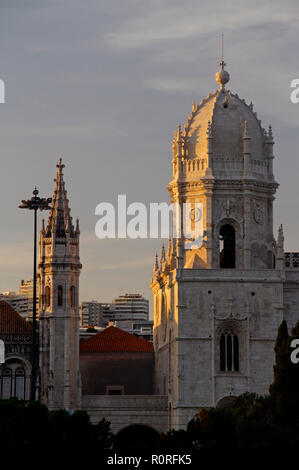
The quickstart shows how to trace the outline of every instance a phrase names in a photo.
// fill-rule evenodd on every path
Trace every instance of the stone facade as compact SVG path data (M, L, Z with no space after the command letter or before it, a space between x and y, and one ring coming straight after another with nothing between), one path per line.
M190 203L191 209L199 202L202 206L203 243L190 249L190 243L184 235L169 241L167 256L163 247L160 266L155 262L153 279L151 284L154 298L154 340L156 363L156 393L168 394L169 423L174 428L184 427L200 408L221 404L226 399L248 391L266 394L273 377L274 345L279 325L285 318L291 328L299 317L295 307L299 292L297 282L299 273L293 266L293 272L286 272L282 226L277 241L273 237L273 199L278 186L273 177L273 139L271 126L267 132L262 128L252 105L248 105L235 94L225 89L226 79L222 84L221 73L227 74L222 63L218 76L221 87L196 106L193 102L192 111L182 133L179 125L173 140L173 176L168 188L172 202L180 207L182 221L184 203ZM194 211L186 216L194 220Z
M128 426L136 424L141 424L150 426L160 432L166 432L168 428L167 397L155 395L124 395L120 396L90 395L82 395L82 408L89 412L92 422L96 423L104 417L111 423L111 430L115 433Z

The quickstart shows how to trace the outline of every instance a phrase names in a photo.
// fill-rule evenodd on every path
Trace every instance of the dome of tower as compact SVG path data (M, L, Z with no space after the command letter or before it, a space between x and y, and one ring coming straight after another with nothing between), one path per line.
M221 67L215 77L220 86L220 88L210 94L197 105L193 103L192 108L192 112L188 119L181 134L182 148L182 157L187 160L198 159L206 159L208 150L208 137L212 139L212 154L214 162L222 158L235 159L242 158L244 136L250 138L250 148L251 158L255 160L264 160L266 155L264 147L266 135L265 130L261 127L261 123L253 109L252 103L248 104L236 94L225 88L225 84L229 81L229 74L224 68L224 62L220 62ZM177 134L174 139L178 141Z

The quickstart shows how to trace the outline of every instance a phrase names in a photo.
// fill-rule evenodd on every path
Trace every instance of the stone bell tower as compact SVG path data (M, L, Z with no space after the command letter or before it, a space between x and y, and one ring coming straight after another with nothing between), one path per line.
M225 87L230 78L222 60L216 76L219 88L197 104L192 103L192 111L183 129L179 125L173 137L172 178L167 188L172 202L181 206L185 203L201 204L202 210L190 209L190 221L202 218L202 243L191 247L184 236L170 240L167 252L163 246L160 264L156 256L151 286L154 298L154 342L156 362L156 393L169 396L169 426L176 428L185 426L201 407L218 406L247 391L265 394L271 382L274 358L273 347L279 325L283 318L283 262L282 229L277 244L273 236L273 200L278 186L273 175L273 139L271 126L266 132L254 111L252 103L248 104Z
M40 303L39 309L40 333L40 362L41 384L41 400L51 409L65 408L70 409L75 409L80 406L79 344L79 277L81 268L79 250L79 238L80 234L78 219L74 229L63 178L63 166L61 158L57 165L57 171L51 209L46 229L43 222L40 234L39 249Z

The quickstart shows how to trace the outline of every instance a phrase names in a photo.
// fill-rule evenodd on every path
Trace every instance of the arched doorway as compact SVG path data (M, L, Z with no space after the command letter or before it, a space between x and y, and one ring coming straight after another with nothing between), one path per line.
M131 425L124 428L118 432L114 440L113 449L116 450L132 450L136 449L149 450L154 448L159 439L160 435L156 430L149 426L141 424L134 424L136 425Z
M216 408L225 409L227 409L232 408L237 398L236 396L230 395L232 396L228 396L224 397L217 402Z

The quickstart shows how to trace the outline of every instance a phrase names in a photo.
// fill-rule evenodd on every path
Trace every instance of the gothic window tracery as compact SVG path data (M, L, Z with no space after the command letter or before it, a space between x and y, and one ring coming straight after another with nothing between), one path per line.
M15 396L20 399L24 399L25 397L25 372L23 367L21 367L17 369L15 373L15 391L14 396Z
M13 363L8 367L6 365L0 374L0 399L7 399L11 397L16 397L19 399L25 399L26 383L26 375L25 368L19 363Z
M219 344L220 348L219 347L220 353L220 371L239 371L239 340L237 335L230 329L226 329L220 336Z

